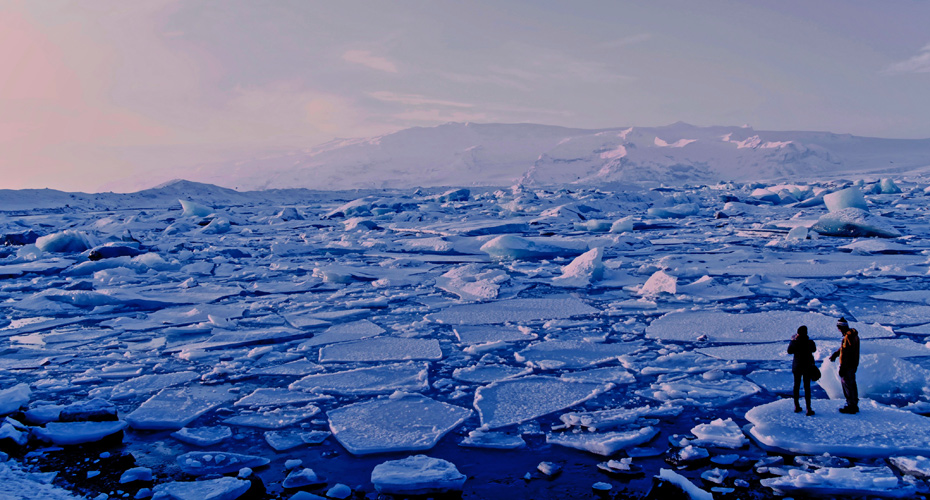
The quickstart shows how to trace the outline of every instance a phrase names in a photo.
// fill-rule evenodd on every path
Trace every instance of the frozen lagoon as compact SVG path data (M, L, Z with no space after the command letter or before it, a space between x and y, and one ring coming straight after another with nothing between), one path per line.
M260 478L270 498L291 498L284 481L296 459L322 479L303 488L323 496L339 483L374 496L371 473L379 464L420 454L448 461L464 475L463 498L583 497L604 481L632 496L646 494L659 471L685 459L689 467L677 472L699 489L730 488L763 497L804 484L804 479L765 486L773 471L804 478L792 468L712 470L778 453L836 455L854 459L848 470L817 476L819 491L830 491L830 479L877 473L854 468L893 457L930 454L917 443L891 440L911 430L888 428L890 448L862 450L860 437L876 435L847 431L848 442L814 446L807 429L775 426L790 389L785 348L797 325L808 324L822 360L840 339L832 323L841 315L852 320L864 339L860 386L866 396L920 424L930 404L927 355L928 234L926 182L898 180L904 193L879 194L860 186L870 211L902 234L893 245L852 245L857 240L788 231L827 214L825 205L755 201L748 185L634 191L516 189L474 192L447 202L428 192L319 193L243 194L233 202L196 188L186 195L210 211L185 215L175 197L113 198L80 212L38 210L1 213L3 234L20 234L33 227L58 247L12 246L0 248L0 341L0 407L14 419L0 433L34 448L66 431L92 441L122 432L122 449L110 440L47 454L73 458L106 452L152 469L155 481L122 487L133 496L142 488L196 492L176 460L189 453L236 453L258 458L252 478ZM59 473L57 483L91 496L112 490L128 463L108 469L30 457L25 465ZM81 426L58 421L61 409L98 398L119 410L113 423ZM818 415L798 423L814 426L835 420L835 389L828 378L815 390ZM135 249L123 256L90 261L90 245ZM722 444L743 442L713 423L727 421L756 439L733 450ZM603 457L632 459L633 473L598 467ZM697 209L668 220L657 210L685 204ZM540 461L556 463L563 473L548 479L536 470ZM842 191L848 184L821 182L806 191ZM548 239L561 252L525 253ZM752 210L727 209L729 196L751 204ZM223 491L240 492L244 479L217 484ZM579 224L576 214L620 224ZM45 417L30 422L18 410ZM900 481L914 476L888 469ZM281 217L285 206L301 217ZM876 484L891 484L885 471Z

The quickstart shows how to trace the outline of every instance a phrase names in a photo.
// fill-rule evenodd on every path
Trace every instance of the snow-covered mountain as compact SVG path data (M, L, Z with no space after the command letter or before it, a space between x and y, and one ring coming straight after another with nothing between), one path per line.
M300 187L314 189L399 188L415 186L506 186L518 182L530 185L594 184L636 182L658 182L674 184L728 180L793 180L859 174L899 173L930 166L930 139L915 140L871 138L821 132L759 131L746 127L696 127L683 122L661 127L625 127L610 129L590 130L531 124L496 124L451 123L429 128L416 127L374 138L333 141L311 149L278 156L253 159L232 164L216 164L186 171L189 179L243 190Z

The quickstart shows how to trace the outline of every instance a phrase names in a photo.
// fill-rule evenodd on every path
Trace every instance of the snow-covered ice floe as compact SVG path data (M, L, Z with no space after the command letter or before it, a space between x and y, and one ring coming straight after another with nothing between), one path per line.
M374 467L371 474L371 481L379 493L390 495L423 495L456 491L462 491L467 476L460 473L453 463L444 460L420 455L415 455L403 459L384 462Z
M417 395L396 394L389 397L344 406L328 412L329 426L335 438L352 454L359 455L396 451L417 451L430 449L448 432L462 424L472 414L471 410Z
M844 467L824 467L813 470L789 469L786 475L773 478L761 479L761 485L771 488L780 495L790 495L797 494L835 497L854 497L913 498L917 490L914 485L900 480L888 466L871 467L865 466Z
M813 400L813 407L817 413L813 418L793 411L793 400L784 399L752 408L744 415L751 425L748 433L765 448L782 453L819 455L825 453L845 457L878 457L905 454L925 455L930 454L930 441L926 440L930 432L930 419L907 411L869 401L860 401L860 413L853 415L842 414L837 411L846 402L834 400Z
M532 376L498 382L478 388L475 393L474 406L478 410L482 427L489 429L495 429L525 422L581 403L611 388L611 384L602 384L586 382L571 382L552 377L538 376Z

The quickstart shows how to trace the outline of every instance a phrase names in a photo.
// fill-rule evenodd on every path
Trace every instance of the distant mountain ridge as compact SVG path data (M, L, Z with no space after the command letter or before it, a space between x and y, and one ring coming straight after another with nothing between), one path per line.
M600 185L610 183L647 182L672 184L759 180L797 180L848 175L893 174L930 166L930 139L880 139L822 132L757 131L749 127L699 127L683 123L659 127L623 127L593 130L531 124L497 124L451 123L437 126L412 128L374 138L333 141L316 147L284 155L192 169L190 179L242 190L300 188L327 190L377 188L406 188L416 186L510 186L517 182L531 186L578 185Z

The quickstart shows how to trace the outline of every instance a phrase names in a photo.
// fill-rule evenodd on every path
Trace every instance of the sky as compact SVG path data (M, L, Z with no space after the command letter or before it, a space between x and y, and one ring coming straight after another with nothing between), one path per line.
M184 167L211 162L225 162L308 148L335 138L368 137L412 127L454 122L538 123L583 128L658 126L682 121L701 126L748 124L758 130L819 130L874 137L930 138L930 2L914 0L781 0L777 2L694 0L617 1L479 0L369 1L263 0L125 0L39 1L0 0L0 189L47 188L74 191L126 190L132 179L147 180L183 171Z

